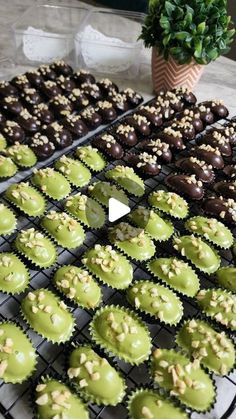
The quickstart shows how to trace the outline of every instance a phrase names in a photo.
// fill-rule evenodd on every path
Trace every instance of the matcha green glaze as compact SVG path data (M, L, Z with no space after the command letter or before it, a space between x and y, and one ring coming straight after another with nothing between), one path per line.
M63 155L55 164L55 168L65 176L71 184L77 187L82 187L88 184L91 178L91 174L88 168L87 168L80 162L79 161Z
M33 175L31 179L32 183L46 195L56 200L60 200L68 196L71 191L70 185L68 181L62 174L57 172L51 168L45 168L43 169L35 170Z
M142 389L142 388L133 392L130 396L128 402L128 410L130 419L188 419L188 415L182 410L176 406L170 401L157 393L156 391L147 389Z
M35 154L31 148L27 145L25 144L15 143L15 144L9 147L5 150L5 154L9 157L19 166L25 168L32 167L36 164L37 160L37 158Z
M95 229L100 228L104 225L105 221L105 213L101 205L93 199L79 192L75 195L72 195L68 197L65 203L65 210L68 212L88 227L94 228Z
M35 405L38 419L80 419L89 419L89 414L87 408L83 403L81 399L74 393L64 384L54 379L48 377L42 380L37 386L35 392Z
M107 306L97 311L93 318L92 322L90 324L90 330L93 340L104 349L121 359L132 364L140 364L149 357L151 349L151 341L149 332L144 322L133 312L122 307L111 305L112 306Z
M90 346L79 346L73 350L73 351L70 355L68 365L69 363L68 374L69 378L75 383L78 391L84 398L90 402L100 405L110 405L114 406L121 402L125 394L125 389L126 387L124 379L119 375L115 368L110 365L106 358L100 357Z
M173 350L163 349L156 349L153 354L151 360L151 372L154 377L154 381L158 383L159 386L169 392L188 407L200 412L204 412L210 408L214 402L215 398L215 391L213 383L211 379L205 371L199 367L199 363L196 359L192 364L189 358Z
M134 227L127 223L121 222L115 226L110 229L109 236L109 240L130 257L136 260L143 261L150 259L155 253L155 246L153 242L149 237L144 231L143 229Z
M8 187L5 193L6 198L18 208L23 212L28 215L34 217L42 215L44 213L46 204L45 199L40 192L37 191L34 187L30 186L28 182L22 182L18 184L13 184Z
M44 228L49 234L57 243L59 245L65 248L72 249L80 246L83 242L85 238L85 234L83 229L81 225L73 218L66 213L59 212L52 210L42 219L41 223Z
M212 328L207 322L196 319L187 320L178 332L176 338L177 343L187 354L195 359L199 359L200 363L214 373L220 375L226 375L231 371L235 363L235 349L232 341L226 336L224 332L219 333Z
M195 234L201 236L210 241L214 244L222 248L227 249L232 246L233 242L233 236L231 232L224 224L217 220L213 218L208 218L200 216L196 216L189 219L185 222L186 229Z
M44 235L39 231L32 228L29 229L20 231L17 236L14 243L17 250L19 252L22 254L35 265L41 268L47 268L51 266L56 262L57 256L56 250L54 244Z
M99 305L102 297L100 288L96 282L93 278L88 272L83 269L76 266L67 265L59 268L55 273L53 278L53 282L56 288L68 298L73 301L77 305L89 309L93 309Z
M132 168L120 165L119 165L114 168L108 171L105 175L108 180L112 180L122 187L129 193L131 194L139 197L144 195L145 191L145 185L142 179L136 174Z
M157 213L150 209L140 206L139 206L129 214L129 219L139 227L144 229L146 233L147 233L154 239L158 241L164 241L169 239L173 233L174 229L173 224L169 221L162 219Z
M0 155L0 179L2 178L4 178L2 179L11 177L15 175L17 171L17 167L11 158Z
M175 250L181 253L181 255L185 257L194 265L200 270L208 274L214 273L219 267L221 262L221 259L215 249L214 249L203 240L199 237L192 235L187 235L185 236L175 237L173 241Z
M18 257L12 253L7 253L3 252L5 253L0 253L0 291L12 294L17 294L25 290L28 285L30 277L28 270Z
M155 284L156 283L146 280L139 280L131 286L127 291L127 299L131 305L143 312L150 315L163 322L171 325L175 325L179 322L182 317L183 313L183 309L182 304L179 298L171 291L163 286Z
M159 258L151 260L148 264L148 268L152 274L166 283L172 288L187 296L194 297L199 289L199 279L194 271L188 264L181 260L173 257L169 258Z
M74 328L74 318L67 308L67 307L55 294L48 290L41 288L27 294L21 303L21 309L24 317L32 329L42 336L46 338L46 339L55 343L65 342L69 340L72 335Z
M88 189L89 194L98 201L98 202L107 207L109 206L109 200L110 198L114 198L120 201L126 205L130 204L129 203L129 200L127 196L124 191L119 189L114 185L110 184L109 182L105 182L99 181L89 186Z
M99 279L104 283L116 289L123 289L128 287L132 281L133 277L133 270L132 266L125 257L119 253L110 246L103 246L96 244L94 248L89 249L84 256L82 261L86 268Z
M103 156L99 153L97 149L93 147L89 145L87 146L78 147L76 151L76 157L77 157L83 162L92 170L98 172L98 171L102 171L106 166L106 161Z
M0 136L0 152L6 149L7 145L7 142L5 138L1 133Z
M228 267L223 267L217 270L217 272L215 273L217 281L220 286L229 290L235 293L236 293L236 267L234 266L226 266Z
M222 325L233 331L236 331L236 295L224 290L215 288L216 289L204 289L200 290L196 297L199 305L203 312L209 317L213 319Z
M22 329L13 323L9 322L0 323L0 345L1 349L0 354L0 378L6 383L20 383L24 381L33 374L36 366L36 354L34 349L30 341Z
M182 219L186 218L188 214L188 205L186 201L181 197L177 194L172 192L168 192L164 190L158 190L156 191L151 193L148 198L148 201L151 206L161 211L170 215L175 218Z
M6 235L10 234L15 230L17 221L16 220L15 214L6 206L4 204L0 203L0 235Z

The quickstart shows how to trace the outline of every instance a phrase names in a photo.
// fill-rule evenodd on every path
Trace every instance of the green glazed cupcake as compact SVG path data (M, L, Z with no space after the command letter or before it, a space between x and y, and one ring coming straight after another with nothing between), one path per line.
M175 218L179 219L183 219L187 217L188 213L188 205L186 201L181 197L177 194L172 192L168 192L164 190L158 190L154 192L153 192L149 195L148 200L149 204L156 209L168 214Z
M68 196L71 191L70 185L67 179L61 174L57 172L51 168L45 168L43 169L35 170L33 175L31 179L33 184L39 189L46 195L55 200L60 200Z
M174 244L174 249L181 253L181 255L187 258L192 264L196 266L199 270L208 274L214 273L219 267L221 262L221 259L215 249L214 249L203 240L199 237L193 235L185 236L175 237L173 242Z
M120 165L116 166L105 174L106 178L115 182L120 186L124 188L127 192L135 196L139 197L144 195L145 191L145 185L142 179L136 174L132 168Z
M211 371L218 375L226 375L232 370L235 364L235 348L233 342L228 338L224 332L220 333L216 331L205 321L192 319L185 321L183 325L177 334L176 339L177 344L190 356L199 360L202 365Z
M68 212L80 221L86 226L95 229L101 228L105 222L105 213L101 205L93 199L79 192L79 193L70 196L66 199L65 206L65 210Z
M235 293L236 293L236 267L234 266L228 266L218 269L215 274L217 281L219 285L220 286L229 290Z
M8 253L4 252L5 253L0 253L0 291L5 292L9 294L18 294L27 288L30 278L29 272L25 266L17 256L12 253Z
M64 384L57 380L53 379L49 377L43 378L41 383L38 384L35 391L35 409L37 413L37 418L40 419L89 419L89 414L87 408L76 394L71 392L71 390Z
M90 182L91 176L89 169L85 167L82 163L77 160L71 158L64 155L55 163L55 168L65 176L71 184L77 187L82 187L86 185Z
M159 241L165 241L169 239L173 233L174 229L173 224L169 221L162 219L157 213L150 209L140 206L139 206L130 213L129 218L133 223L139 227L144 229L145 232L149 234L152 239Z
M185 225L186 229L195 234L203 237L217 246L221 248L227 249L231 247L233 243L233 236L231 232L224 224L217 220L213 218L208 218L200 216L196 216L186 220Z
M124 222L122 222L111 228L110 227L109 236L109 240L114 244L121 250L130 257L136 260L143 261L150 259L155 253L155 246L153 242L143 229L134 227Z
M8 235L12 233L15 230L16 226L17 223L15 214L6 206L2 203L0 203L0 236L3 235Z
M43 337L54 343L59 343L68 341L73 334L75 321L72 315L67 308L67 307L55 294L48 290L41 288L27 294L21 303L21 309L24 318L31 328Z
M180 300L175 294L175 293L168 289L163 286L155 284L156 283L146 280L137 280L127 291L127 299L131 305L132 305L137 309L167 324L176 325L181 319L183 315L183 309L182 304Z
M130 419L188 419L187 413L182 410L178 407L174 405L171 401L158 394L158 392L151 389L140 388L133 391L129 397L128 402L128 410Z
M41 193L38 192L34 187L30 186L28 182L22 182L18 184L13 184L8 187L5 193L7 200L11 202L15 206L27 215L34 217L42 215L44 213L46 204L44 198Z
M99 153L97 149L89 145L87 146L78 147L75 153L78 158L84 163L92 170L96 172L102 171L106 166L106 161L103 156Z
M93 274L101 281L105 284L113 288L118 289L124 289L128 287L132 281L133 277L133 270L132 266L125 257L119 253L110 246L103 246L96 244L94 248L89 249L84 256L82 262L89 271Z
M169 258L159 258L151 260L147 265L148 269L152 274L175 290L181 293L190 297L194 297L199 289L199 279L194 271L188 264L181 260L174 257Z
M0 345L1 349L0 354L0 378L6 383L21 383L31 376L35 370L36 364L36 355L35 350L32 345L29 339L22 329L13 323L11 322L2 322L0 325Z
M149 357L151 349L151 341L149 331L144 323L134 312L119 306L110 305L100 309L95 314L90 325L90 332L93 340L106 351L123 360L133 365L138 365L145 361Z
M17 167L10 157L7 157L0 155L0 181L2 178L2 180L13 176L15 175L17 171Z
M7 142L5 138L1 133L0 136L0 152L6 149L7 145Z
M236 295L224 290L217 288L213 289L204 289L200 290L196 297L198 304L207 317L209 317L213 319L220 324L233 331L236 331Z
M211 379L205 371L200 368L198 360L191 362L189 358L173 350L163 349L156 349L153 353L151 359L151 373L154 377L154 381L163 389L169 392L170 396L175 396L181 403L190 408L199 412L204 412L210 409L214 403L216 395L214 385Z
M127 196L123 190L119 189L114 185L110 184L109 182L105 182L99 181L89 186L88 189L89 194L98 201L98 202L107 207L109 206L109 199L112 198L116 199L126 205L130 204L129 203L129 200Z
M56 250L54 244L44 235L39 231L32 228L20 231L17 236L14 243L17 251L30 261L37 267L42 268L47 268L51 266L56 262L57 256Z
M53 277L53 283L56 288L69 299L77 305L84 308L93 309L97 307L100 304L102 296L100 287L98 285L91 275L85 270L76 266L67 265L59 268L55 273Z
M41 222L42 226L57 243L59 245L65 248L72 249L80 246L83 242L85 238L85 234L82 227L74 218L70 217L67 213L63 213L52 210L48 213L44 217Z
M70 355L69 360L68 376L76 386L76 388L80 395L87 401L100 405L108 405L115 406L123 400L126 387L124 379L120 375L109 363L106 358L100 357L91 347L83 345L75 348Z
M16 142L15 144L9 147L5 150L5 154L9 157L19 166L23 168L33 167L36 163L37 162L37 158L35 154L31 148L27 145Z

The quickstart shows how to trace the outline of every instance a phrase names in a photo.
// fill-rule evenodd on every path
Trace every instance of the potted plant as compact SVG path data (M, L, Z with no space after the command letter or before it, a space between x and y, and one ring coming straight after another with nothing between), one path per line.
M174 88L180 85L187 86L190 90L194 87L200 78L206 64L216 59L221 55L227 53L230 49L230 45L233 40L235 31L232 27L231 17L227 15L227 0L149 0L149 12L145 20L140 37L143 40L146 47L152 47L152 71L154 92L156 92L162 88Z

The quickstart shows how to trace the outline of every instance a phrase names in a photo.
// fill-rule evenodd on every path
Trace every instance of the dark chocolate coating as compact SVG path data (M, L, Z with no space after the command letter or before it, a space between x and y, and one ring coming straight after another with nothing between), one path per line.
M92 140L91 144L98 149L114 159L120 159L124 156L124 151L122 147L115 139L111 134L104 134L102 135L97 137Z
M205 146L207 147L201 146L197 146L191 150L191 154L201 160L203 160L214 168L217 169L222 169L224 166L224 161L220 152L210 146Z
M108 100L109 98L109 100L112 104L115 110L120 114L127 112L130 108L128 101L126 100L126 96L119 93L114 93L116 94L109 94Z
M214 131L211 132L213 133L209 133L205 135L197 140L197 144L208 144L215 148L219 148L220 152L221 152L222 156L230 157L232 154L232 150L229 139L225 137L220 137L222 136L218 133L216 133L217 137L214 137Z
M55 147L58 149L63 149L71 145L73 141L71 133L61 125L56 122L50 125L44 130L44 134L48 137L50 141L54 143Z
M90 103L88 98L80 89L76 88L72 90L68 97L72 104L74 110L78 111L84 108L90 104L88 103Z
M8 97L4 97L0 102L0 106L6 113L14 116L20 114L20 113L23 109L23 106L19 99L19 98L11 96L6 96Z
M106 78L107 79L103 79L97 82L98 87L99 87L103 94L103 95L107 96L109 93L109 92L113 91L118 92L119 90L117 85L110 80Z
M182 136L183 139L189 141L193 140L195 138L196 134L195 128L194 128L193 124L192 124L188 122L184 123L184 122L177 123L179 122L177 120L176 124L172 124L172 127L178 131L181 132Z
M25 133L24 131L17 122L7 120L1 129L1 131L2 133L10 144L13 144L17 142L21 143L24 142L25 138Z
M222 197L213 197L205 200L202 205L203 211L208 214L212 216L217 217L227 222L236 222L236 204L233 200L229 200L225 199Z
M175 162L175 166L179 168L184 172L189 174L193 174L197 177L196 178L205 183L209 183L213 182L214 178L215 177L214 172L211 167L204 162L199 160L195 157L185 157L180 159Z
M47 105L43 103L35 106L32 108L32 112L42 123L47 125L52 123L54 120L54 116L52 112L49 109Z
M228 110L224 104L217 100L216 101L212 100L213 101L207 101L202 103L203 106L209 107L217 119L225 118L227 117L229 113Z
M162 115L158 112L154 110L156 108L152 107L146 106L145 107L141 107L140 110L137 111L137 113L146 117L154 127L159 127L163 125L163 120Z
M159 174L161 169L161 167L157 162L157 158L154 156L150 155L147 153L142 153L138 155L138 154L129 153L125 155L124 160L132 167L139 171L146 176L155 176Z
M199 133L203 131L204 130L204 126L202 121L201 119L196 117L197 118L193 118L192 121L192 123L196 133Z
M51 69L57 73L55 74L66 76L66 77L71 75L73 74L73 70L71 66L62 60L58 60L54 62L50 65L50 67Z
M46 136L42 135L38 132L32 139L30 146L35 153L39 160L44 160L52 156L55 150L55 147L53 143L49 141L49 140Z
M27 108L28 107L31 110L33 106L43 102L43 99L39 93L33 88L29 88L31 89L27 89L23 90L20 96L22 100L22 104L23 102Z
M123 122L126 124L133 126L136 132L144 136L149 136L151 133L150 124L147 119L147 118L141 115L135 114L131 115L133 116L128 116Z
M0 81L0 95L1 97L12 96L18 96L19 93L16 87L10 84L9 82L5 81Z
M227 177L232 179L236 178L236 165L228 165L224 167L223 172Z
M164 129L163 131L158 134L159 138L164 142L168 144L169 144L170 148L176 150L181 150L185 149L185 146L182 137L181 133L180 133L176 130L177 131L172 130L168 129Z
M117 117L117 113L111 102L105 101L98 101L98 102L96 105L96 113L97 111L100 115L102 119L103 123L108 123L114 121Z
M82 84L81 85L81 89L86 96L88 96L88 97L91 101L95 101L102 100L103 96L101 91L98 86L94 83L95 84L84 83Z
M80 71L73 73L72 77L76 84L80 86L81 84L86 83L94 84L96 81L94 76L90 73L85 70L80 70Z
M59 85L65 95L66 94L72 92L72 90L76 88L76 86L75 82L68 77L64 77L63 74L56 79L57 84Z
M200 113L200 117L202 121L205 125L210 125L214 123L215 122L215 118L213 113L209 110L203 106L200 106L194 109L197 114Z
M26 75L22 74L23 75L18 75L14 77L11 81L11 84L16 87L16 88L20 90L24 90L31 87L30 83Z
M185 105L190 106L195 105L197 101L197 99L195 95L190 91L186 88L182 87L176 89L172 90L178 95L176 96L180 97L182 101L183 100Z
M164 163L170 163L172 160L173 156L170 147L170 145L164 142L163 142L159 139L152 138L150 139L144 140L140 142L139 141L138 147L139 149L147 152L148 153L156 156L158 160Z
M59 118L63 117L72 113L73 112L73 108L72 104L69 99L62 95L58 95L51 99L49 103L49 109Z
M231 123L233 124L230 124L223 129L223 135L230 139L229 140L232 146L235 146L236 144L236 123Z
M125 95L129 104L133 108L137 107L138 105L142 103L143 99L143 97L132 89L130 88L125 88L121 93Z
M41 88L42 93L49 99L50 99L59 95L63 93L62 92L61 88L57 85L55 81L53 81L49 80L42 83Z
M101 125L102 123L102 118L95 110L91 105L80 112L80 115L82 119L85 123L90 129L94 129Z
M49 65L43 65L39 67L38 71L41 73L45 80L48 80L55 81L57 77L57 75L55 71L51 69Z
M181 194L183 194L189 198L195 200L200 200L203 198L204 194L204 190L201 181L197 180L195 176L193 175L189 176L184 174L169 174L165 179L165 181L166 185L170 187L177 192Z
M40 121L34 116L31 115L31 114L24 110L19 116L18 114L17 120L18 124L29 134L37 133L36 132L40 130L41 125Z
M5 124L6 120L5 116L0 112L0 126L4 125Z
M39 88L42 84L44 82L44 78L43 77L40 73L40 72L36 70L32 70L25 73L25 74L31 85L35 87L35 88Z
M230 198L236 201L236 181L227 182L225 181L221 181L214 184L214 189L216 192L218 194L226 198Z
M116 126L114 130L113 129L113 134L117 140L119 142L123 145L125 146L132 147L136 145L138 141L138 140L134 127L128 126L130 125L121 124L117 126Z
M83 136L87 134L88 133L88 129L87 127L81 118L80 115L69 115L67 116L61 120L62 125L68 130L70 131L70 132L73 136L78 138Z

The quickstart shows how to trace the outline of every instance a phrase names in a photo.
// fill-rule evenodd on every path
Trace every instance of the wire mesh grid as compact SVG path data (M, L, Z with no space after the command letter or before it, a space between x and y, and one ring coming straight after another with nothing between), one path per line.
M46 341L28 327L19 315L20 303L25 294L18 296L0 295L0 320L16 320L27 332L34 344L38 355L38 361L37 370L31 380L19 385L15 385L0 383L0 412L5 418L10 419L33 418L30 401L32 384L42 375L58 373L64 375L65 359L65 351L63 345L54 345ZM31 276L30 289L32 290L42 287L52 288L51 281L54 270L64 264L72 264L80 266L80 261L83 253L97 243L108 244L107 236L108 220L102 230L93 230L86 228L86 239L82 246L72 251L58 247L58 259L56 265L52 268L44 270L31 270ZM216 384L218 388L221 402L217 404L217 416L210 414L201 415L193 413L192 418L206 418L210 419L217 418L225 419L230 416L234 409L236 401L235 391L236 387L236 376L232 372L229 376L222 378L216 378ZM134 388L140 385L151 384L146 362L138 367L116 360L118 366L126 379L128 388ZM151 334L154 347L161 347L170 348L175 347L175 328L161 324L156 321L148 325ZM76 319L76 326L73 340L80 342L90 342L89 325L93 315L91 310L70 307ZM132 208L140 204L146 205L147 197L152 191L163 187L163 181L166 175L173 172L173 164L163 165L160 175L145 180L146 193L141 199L130 197L130 207ZM115 407L100 407L89 404L91 418L111 419L124 419L128 416L124 402ZM16 231L9 237L0 238L0 252L10 250L15 237L22 228L39 227L39 219L28 217L19 213ZM118 304L128 306L125 301L124 292L114 290L106 286L102 286L103 296L103 304ZM184 315L198 316L200 312L193 299L181 296L184 307ZM147 270L144 263L132 263L134 270L134 279L149 279L150 275ZM173 249L169 242L157 243L157 255L173 255ZM47 198L48 203L47 210L63 210L63 202L56 202L51 199ZM222 264L227 265L233 263L231 251L221 251ZM212 279L200 274L201 287L211 287L215 284ZM200 214L201 204L190 204L190 215ZM104 172L94 175L90 183L105 179ZM174 225L177 233L183 232L183 223L175 220ZM72 188L72 195L79 191L86 192L86 188ZM108 165L105 171L122 162L117 161ZM85 144L91 141L91 137L80 143ZM74 146L67 154L73 156ZM55 159L48 166L53 166ZM0 200L5 201L3 194ZM186 148L192 145L191 141ZM28 176L23 180L29 180Z

